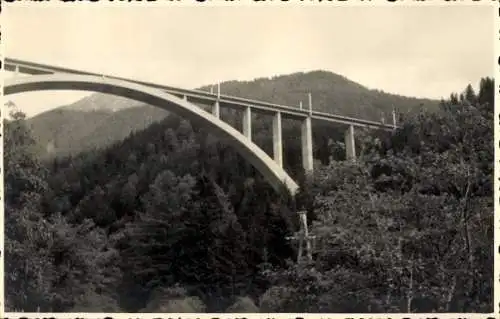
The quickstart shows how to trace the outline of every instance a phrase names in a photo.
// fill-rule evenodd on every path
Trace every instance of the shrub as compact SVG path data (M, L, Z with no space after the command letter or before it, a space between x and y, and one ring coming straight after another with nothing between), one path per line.
M159 288L153 293L146 307L140 312L155 312L178 313L196 313L205 312L206 306L197 296L187 296L187 292L184 288L177 286L170 288Z
M237 297L236 301L229 307L226 310L227 313L257 313L259 312L259 308L255 305L254 301L249 297L245 296L246 297Z

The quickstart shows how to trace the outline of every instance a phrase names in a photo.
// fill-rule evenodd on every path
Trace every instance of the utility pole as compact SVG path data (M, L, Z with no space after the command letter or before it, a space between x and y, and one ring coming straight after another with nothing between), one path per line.
M307 222L307 211L299 211L298 214L299 215L300 227L299 231L293 236L285 238L288 240L298 241L298 246L297 263L300 263L304 261L304 257L306 257L305 261L310 262L312 261L312 241L317 237L309 235L309 232Z

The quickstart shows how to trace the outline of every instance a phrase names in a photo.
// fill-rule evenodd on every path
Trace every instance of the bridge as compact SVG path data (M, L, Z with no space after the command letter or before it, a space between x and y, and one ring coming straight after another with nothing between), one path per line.
M324 121L345 127L346 158L353 160L356 158L355 143L355 128L366 128L392 130L396 128L395 117L393 112L393 123L389 124L314 111L310 93L308 108L288 106L220 94L220 88L216 93L185 89L130 79L41 64L9 58L4 59L4 70L14 72L14 76L4 80L4 95L33 91L54 90L78 90L100 92L125 97L159 107L205 125L217 136L227 138L230 144L247 160L254 166L275 189L280 189L283 185L293 196L298 190L298 184L283 170L283 151L281 122L284 117L301 121L302 161L305 172L313 171L312 120ZM267 114L273 117L272 131L273 137L273 154L272 158L252 141L252 113ZM243 126L241 132L220 119L220 107L243 110ZM211 111L207 111L198 105L208 105ZM17 74L32 75L21 77Z

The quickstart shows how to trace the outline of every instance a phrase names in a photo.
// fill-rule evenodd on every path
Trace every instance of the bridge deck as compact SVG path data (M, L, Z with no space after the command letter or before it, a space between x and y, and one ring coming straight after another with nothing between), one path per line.
M308 110L300 108L270 103L261 101L226 95L219 95L198 90L191 90L162 85L119 77L100 74L72 69L52 66L9 58L5 58L4 69L8 71L34 75L44 74L63 73L98 76L130 82L156 88L178 97L182 97L186 96L191 102L208 105L212 105L218 100L221 107L226 107L238 109L251 108L253 112L274 114L279 111L283 116L289 118L302 119L310 117L315 120L319 120L347 125L352 125L358 127L363 127L386 130L393 130L395 126L378 122L355 118Z

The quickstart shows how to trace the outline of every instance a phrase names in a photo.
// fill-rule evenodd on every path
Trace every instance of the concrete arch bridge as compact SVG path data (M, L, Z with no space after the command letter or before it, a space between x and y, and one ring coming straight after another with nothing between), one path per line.
M4 95L35 91L52 90L78 90L100 92L128 98L149 104L177 114L186 118L206 125L214 135L227 138L230 144L263 175L266 180L277 190L284 185L293 197L299 189L298 185L283 168L283 153L281 123L283 116L301 121L302 158L305 171L313 171L312 134L312 120L319 120L346 126L345 137L347 157L355 160L354 127L366 127L375 129L394 130L395 122L387 124L325 113L312 111L310 94L308 109L286 106L220 94L220 89L216 94L194 90L189 90L99 74L6 58L4 64L4 70L30 75L31 76L15 76L4 81ZM252 141L252 125L251 116L253 112L273 115L273 156L271 157ZM222 120L219 115L221 107L243 110L243 128L241 132ZM210 105L212 111L207 113L200 105Z

